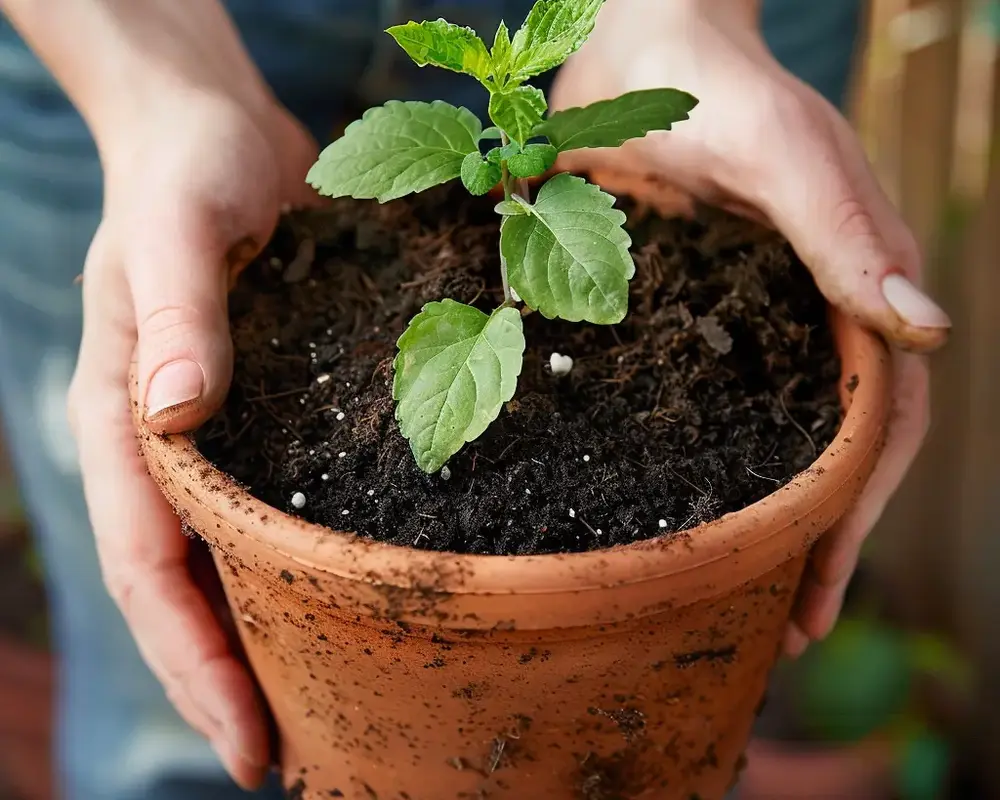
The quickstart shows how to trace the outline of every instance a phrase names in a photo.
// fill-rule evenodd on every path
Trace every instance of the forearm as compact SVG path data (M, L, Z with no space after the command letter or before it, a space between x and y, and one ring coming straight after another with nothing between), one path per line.
M114 138L115 132L127 127L165 92L182 89L222 94L244 103L256 103L268 95L262 79L251 62L228 15L217 0L0 0L0 7L53 74L85 118L102 150Z
M633 64L640 71L646 70L649 63L661 61L662 49L676 50L678 46L701 53L714 52L724 42L736 45L736 49L751 58L762 62L770 60L770 55L761 33L761 0L608 0L601 13L594 32L584 48L601 52L603 60ZM662 80L673 80L670 76L663 75ZM648 73L645 80L654 80Z
M719 21L729 20L738 24L759 24L761 5L762 0L670 0L666 3L659 0L616 0L623 4L633 3L637 12L641 9L645 15L653 14L669 20L676 20L694 17Z
M608 22L608 17L615 16L632 24L640 23L644 28L659 28L673 35L693 26L709 25L736 35L743 31L755 34L760 30L761 0L610 0L601 15L601 20Z

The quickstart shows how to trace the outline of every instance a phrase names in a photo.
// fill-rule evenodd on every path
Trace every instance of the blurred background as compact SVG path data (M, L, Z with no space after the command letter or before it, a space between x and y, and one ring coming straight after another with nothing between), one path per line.
M852 113L880 179L919 238L927 255L926 282L956 323L952 344L933 360L933 427L922 455L873 536L848 597L847 610L835 633L796 664L782 664L769 696L768 709L744 773L743 800L935 800L947 798L1000 800L1000 569L1000 314L996 313L1000 285L1000 0L872 0L869 5L868 46L856 74ZM49 772L51 690L54 666L48 651L41 573L31 547L12 474L0 464L0 800L53 800Z

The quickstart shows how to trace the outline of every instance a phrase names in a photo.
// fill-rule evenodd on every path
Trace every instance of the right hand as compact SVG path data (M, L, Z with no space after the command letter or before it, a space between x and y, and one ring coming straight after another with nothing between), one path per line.
M252 680L234 654L188 569L189 542L171 508L152 481L137 450L129 396L130 361L136 359L140 399L149 428L158 433L178 433L196 428L224 402L232 372L232 345L228 326L226 298L230 271L242 267L269 240L283 205L300 206L318 201L303 179L317 155L316 145L302 127L264 91L251 103L195 86L177 87L152 99L132 127L104 137L105 198L103 218L86 259L83 281L84 332L69 399L70 419L78 445L85 491L105 583L123 614L143 656L186 721L207 736L235 780L246 788L260 784L269 766L269 736Z
M814 547L785 639L786 653L799 656L810 640L823 639L834 626L863 543L916 456L929 424L928 367L922 355L945 344L952 321L920 288L921 256L914 237L879 186L857 137L841 114L814 90L787 72L770 53L759 29L759 4L750 0L672 0L640 14L644 0L609 2L587 44L561 69L549 101L553 110L583 105L636 90L677 85L701 100L687 120L668 134L654 133L618 148L572 151L560 157L563 168L582 168L643 178L652 175L682 190L669 199L689 202L692 196L776 227L791 243L829 302L851 319L879 332L894 346L892 404L883 451L858 501Z

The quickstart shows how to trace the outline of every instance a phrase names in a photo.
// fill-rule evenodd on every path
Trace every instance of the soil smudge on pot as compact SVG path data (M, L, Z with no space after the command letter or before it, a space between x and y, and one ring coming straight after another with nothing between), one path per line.
M223 409L196 436L203 454L262 500L310 521L400 545L435 550L502 555L586 551L678 532L744 507L774 491L810 464L835 433L840 417L836 388L839 370L822 297L789 246L770 232L713 211L694 222L660 220L624 202L638 271L631 285L630 315L617 327L549 321L534 312L524 318L527 348L517 393L487 432L452 459L445 474L426 475L418 469L394 419L391 385L395 340L423 303L448 297L489 311L501 302L497 220L491 199L470 200L460 187L446 187L388 206L345 200L322 212L300 212L284 219L267 249L243 274L229 301L236 356L233 386ZM553 352L573 358L569 374L552 375Z

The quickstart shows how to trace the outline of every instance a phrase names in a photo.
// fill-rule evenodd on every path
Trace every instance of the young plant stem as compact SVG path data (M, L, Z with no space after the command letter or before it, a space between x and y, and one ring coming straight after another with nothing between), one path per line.
M504 305L513 305L513 301L508 280L507 262L501 251L500 260L502 281L504 296ZM507 161L504 159L501 163L502 179L505 201L510 202L512 198L513 190L513 181L509 172ZM501 132L501 142L504 147L510 142L506 133Z

